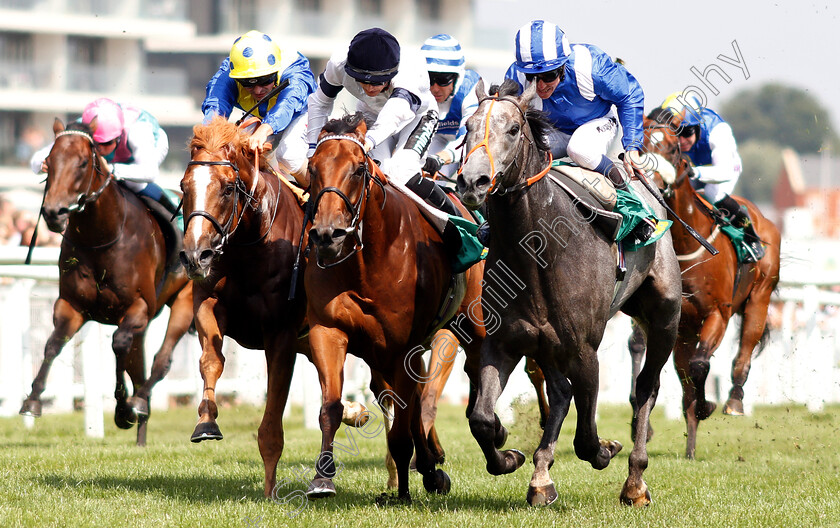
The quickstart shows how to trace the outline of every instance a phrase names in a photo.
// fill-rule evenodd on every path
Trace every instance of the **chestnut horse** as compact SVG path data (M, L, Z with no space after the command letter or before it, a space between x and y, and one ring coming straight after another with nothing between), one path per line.
M456 184L466 206L478 209L486 200L491 236L486 271L505 265L518 278L522 290L501 313L502 320L497 331L488 333L482 347L477 401L470 417L470 428L485 455L488 472L495 475L513 472L525 463L525 456L517 450L499 451L494 441L500 427L493 411L511 373L523 355L534 358L545 376L550 410L540 444L533 457L535 467L526 497L530 505L548 505L559 496L549 474L560 429L573 398L578 412L574 444L576 455L596 469L605 469L621 447L620 443L599 438L595 421L599 372L597 351L608 321L620 309L644 328L650 345L635 390L636 404L633 410L634 447L629 457L629 473L619 496L622 504L644 506L652 499L642 474L649 464L646 448L648 421L659 387L659 375L672 350L679 320L680 298L679 269L668 232L654 243L624 254L626 273L622 278L615 272L621 255L616 244L579 212L576 200L553 181L545 135L550 126L542 114L529 109L536 92L536 83L531 83L521 96L518 84L508 79L501 87L490 88L494 95L485 95L483 81L476 86L479 106L467 123L465 158ZM666 213L642 187L636 189L661 219ZM485 285L485 301L490 292Z
M289 299L304 219L304 212L289 184L282 182L269 167L266 155L257 156L248 147L248 134L222 118L217 118L207 125L195 125L190 145L191 158L181 183L185 221L184 246L181 261L194 285L195 323L202 349L200 369L204 382L203 397L198 409L199 419L191 438L193 442L224 438L216 421L218 414L215 389L224 367L223 338L227 335L245 348L265 351L267 366L267 397L263 419L258 431L258 444L265 470L264 493L269 497L276 483L276 470L284 448L283 412L287 401L297 352L309 356L308 340L304 337L306 300L302 286L302 273L298 275L295 298ZM345 423L362 426L368 419L361 404L345 403L342 418Z
M41 397L52 362L71 338L89 320L118 327L113 336L112 346L116 357L115 424L126 430L138 421L137 445L145 445L151 389L169 370L173 348L188 329L192 321L192 286L174 256L177 252L167 246L166 238L175 246L181 235L166 237L158 221L134 193L115 183L114 177L104 169L104 163L95 152L92 136L95 124L70 123L66 129L58 118L54 124L55 142L46 160L48 169L42 211L46 224L51 231L64 234L58 263L60 271L59 296L54 305L54 330L46 342L44 360L32 385L32 391L22 405L20 414L37 416L41 414ZM164 341L154 358L150 379L145 378L144 337L149 322L159 314L165 304L171 309ZM134 395L129 403L124 377L126 370L132 380Z
M436 459L428 444L428 432L421 415L422 361L416 350L458 310L469 312L456 320L459 335L471 336L461 342L467 352L466 372L474 380L480 342L484 333L480 300L481 280L480 265L474 266L464 276L453 280L452 265L440 235L411 197L396 189L364 150L365 124L360 113L326 123L309 166L313 199L313 218L309 236L314 249L305 272L312 359L319 373L323 400L320 417L322 443L315 476L306 494L312 499L335 496L333 442L341 417L340 397L343 383L343 366L347 352L361 358L386 381L392 392L377 395L380 402L384 396L397 402L393 424L386 439L397 468L397 501L410 502L408 481L410 458L416 448L416 466L427 492L448 493L450 486L448 475L435 467ZM459 294L450 294L451 284L466 284Z
M712 356L721 343L731 316L737 313L743 316L739 348L732 365L732 387L723 412L730 415L743 415L744 389L754 351L759 350L766 329L768 304L779 280L781 235L775 225L763 215L753 203L741 197L732 197L748 209L756 232L767 247L765 255L758 263L739 263L732 241L723 234L690 183L690 160L681 154L677 134L681 125L681 116L656 112L645 119L645 146L648 152L649 168L656 170L665 183L664 198L677 214L718 249L720 254L712 256L677 222L672 229L673 242L682 273L683 302L678 337L674 352L674 362L683 390L683 409L687 425L686 458L694 458L698 422L709 417L716 407L715 403L707 400L705 387ZM634 331L630 345L634 358L634 371L639 362L638 356L644 349L643 337Z

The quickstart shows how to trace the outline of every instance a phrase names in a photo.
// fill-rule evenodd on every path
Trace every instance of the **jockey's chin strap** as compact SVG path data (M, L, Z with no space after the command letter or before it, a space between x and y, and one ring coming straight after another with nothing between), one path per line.
M349 141L359 146L362 150L364 158L364 189L355 205L346 194L335 186L326 187L320 190L313 202L311 214L313 218L323 196L327 193L337 194L345 204L352 216L351 224L345 229L347 234L352 234L355 239L354 247L352 251L338 260L328 264L323 262L319 255L316 259L316 263L320 268L325 269L338 265L351 257L364 248L362 239L363 223L362 219L364 211L371 188L370 182L372 181L380 186L385 196L384 184L377 173L376 165L365 150L364 144L355 137L347 135L333 135L324 137L316 143L315 151L324 142L332 140L342 140ZM374 165L374 170L369 169Z
M484 138L470 150L463 159L458 174L462 172L465 163L474 152L483 147L486 152L490 165L490 172L492 176L491 185L486 194L496 194L503 195L529 187L541 179L549 172L553 158L549 152L549 162L546 168L533 176L524 179L525 163L522 163L515 181L519 182L509 187L502 187L497 177L499 173L496 172L494 159L489 147L489 134L490 130L489 121L491 110L496 101L503 101L513 104L523 117L523 124L520 134L520 143L527 140L529 147L533 147L533 141L526 135L525 130L528 122L525 113L519 105L517 101L508 97L501 96L497 93L482 99L482 103L486 98L491 100L485 119L485 129ZM518 164L515 157L513 165ZM524 149L517 148L518 153Z
M69 213L77 212L81 214L87 204L96 201L113 179L113 174L110 173L106 174L103 172L99 157L96 152L95 147L96 143L90 134L81 130L65 130L55 135L56 139L62 136L71 135L75 135L83 137L90 143L92 164L96 173L104 177L103 183L96 191L90 192L93 182L93 178L91 178L88 184L88 189L84 192L79 194L75 203L67 207Z

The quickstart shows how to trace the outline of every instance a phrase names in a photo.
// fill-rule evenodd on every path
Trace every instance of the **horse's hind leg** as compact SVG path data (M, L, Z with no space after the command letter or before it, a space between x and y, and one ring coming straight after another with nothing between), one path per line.
M554 484L548 471L553 464L556 442L563 422L568 412L572 396L572 388L567 378L556 369L552 369L545 379L549 398L548 411L540 444L534 454L533 459L535 467L529 486L526 501L533 506L542 506L549 505L555 501L558 495Z
M741 332L738 354L733 361L731 378L732 386L729 396L723 410L724 414L738 416L744 416L743 398L744 394L744 388L751 365L752 356L762 337L766 328L767 312L770 299L770 291L758 291L754 290L747 301L744 311Z
M259 449L264 465L265 472L264 493L266 497L270 497L276 482L276 474L278 462L282 455L284 443L283 414L287 401L296 358L296 354L293 348L295 337L294 332L287 332L275 340L279 341L271 345L272 351L266 350L267 370L268 374L266 404L263 418L258 431L258 441Z
M42 410L41 396L44 391L47 377L52 364L64 346L78 331L85 322L84 317L64 300L60 298L55 302L53 314L54 329L47 341L44 352L44 359L33 382L30 394L24 401L20 410L21 415L33 416L37 417L41 416Z
M437 463L442 464L445 459L445 452L438 438L434 424L436 417L438 405L443 389L451 374L458 347L458 342L454 335L448 330L440 330L432 341L431 354L427 375L423 381L420 405L422 410L422 419L424 430L428 432L427 441Z
M479 372L475 406L469 417L470 430L485 455L487 471L495 476L513 472L525 462L525 455L516 449L502 452L497 449L497 438L504 429L494 411L495 406L513 370L522 356L515 357L502 350L500 344L491 339L486 339L482 347L481 367Z
M540 414L540 428L545 429L546 422L550 411L544 388L546 380L543 372L534 359L529 357L526 360L525 370L536 392Z
M192 303L192 289L189 285L181 290L170 308L170 314L164 340L153 361L150 377L134 394L129 403L137 417L148 416L150 412L149 402L152 388L167 375L171 366L173 350L182 337L187 333L193 318Z
M695 387L689 373L689 363L696 349L697 339L691 336L686 340L682 340L682 331L673 351L673 362L681 385L683 397L682 396L683 412L686 424L686 458L694 459L695 453L697 432L699 424L695 411L697 397Z
M631 384L629 399L633 410L634 416L638 414L638 404L636 400L636 381L642 366L646 345L644 333L639 325L632 323L631 328L631 334L628 340L628 347L631 358L632 365ZM647 440L650 441L654 433L652 426L648 423L648 436ZM635 427L631 425L631 439L635 440Z

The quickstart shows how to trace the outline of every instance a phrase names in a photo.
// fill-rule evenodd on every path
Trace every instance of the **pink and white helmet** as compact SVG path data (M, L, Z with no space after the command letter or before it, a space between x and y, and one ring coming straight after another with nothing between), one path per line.
M99 98L88 104L85 108L82 115L82 123L89 124L95 118L97 118L97 126L93 133L93 138L96 143L106 143L120 136L124 127L124 116L122 108L117 103L110 99L106 98Z

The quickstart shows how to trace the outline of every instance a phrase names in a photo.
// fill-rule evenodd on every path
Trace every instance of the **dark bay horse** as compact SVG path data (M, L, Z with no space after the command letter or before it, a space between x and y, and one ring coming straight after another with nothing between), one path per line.
M498 475L513 472L525 462L525 456L517 450L499 451L493 443L499 426L492 412L512 370L523 355L534 358L545 376L550 411L540 444L533 456L535 468L526 497L530 505L547 505L558 497L549 473L559 432L573 397L578 413L574 444L576 455L598 469L605 469L622 445L599 438L595 421L599 371L597 352L608 320L619 309L634 318L648 336L647 356L636 385L633 427L636 437L629 458L629 473L620 495L620 503L640 506L650 503L650 494L642 475L649 462L646 448L648 419L658 393L660 371L670 355L676 337L680 305L679 269L668 232L654 244L626 253L626 277L617 283L617 246L577 210L574 200L552 179L544 136L548 124L539 113L528 110L537 85L533 82L520 97L518 84L508 79L492 96L485 95L483 81L475 88L481 103L468 122L464 149L467 153L457 185L466 206L477 208L487 201L491 238L486 271L504 265L522 282L522 291L501 313L502 320L496 332L488 332L481 351L481 366L476 404L469 425L486 458L488 472ZM666 214L640 186L637 192L647 200L660 219Z
M754 204L740 197L732 197L748 209L756 231L766 246L766 254L758 263L740 263L731 241L721 231L690 183L690 159L681 155L677 133L680 129L681 117L657 112L658 121L649 116L645 121L645 146L648 152L649 169L658 172L665 185L663 194L666 201L677 214L718 249L720 254L712 256L677 222L672 229L673 242L682 273L683 303L678 335L674 353L674 363L683 388L683 407L687 428L686 456L694 459L698 424L716 409L715 403L706 399L705 386L710 367L710 359L723 340L729 320L735 313L743 316L739 348L732 365L732 389L722 412L731 415L743 415L743 396L753 354L765 335L768 305L779 280L781 235L775 225L763 215ZM630 345L635 367L644 346L643 336L634 331Z
M57 118L54 124L55 142L46 160L48 168L42 213L50 231L64 234L58 265L60 270L59 293L53 311L54 329L46 344L44 360L32 385L32 391L23 404L20 414L40 416L42 395L50 366L64 346L87 320L118 327L111 342L116 357L115 424L126 430L138 421L137 445L145 445L151 389L169 370L173 348L188 329L192 321L192 285L167 248L164 232L149 210L134 193L115 183L114 176L103 169L103 162L95 152L92 134L96 122L89 127L80 123L71 123L66 128ZM170 315L164 341L154 359L150 377L145 377L144 338L148 323L159 314L164 305L170 306ZM129 403L124 377L127 370L133 384L134 395Z
M314 214L309 236L313 249L305 273L312 359L318 370L323 400L320 419L322 443L315 476L306 495L312 498L335 496L333 442L342 413L339 403L343 382L343 365L348 352L362 359L387 382L390 392L377 394L378 398L396 402L393 424L386 440L396 465L398 480L397 500L410 501L408 479L410 459L416 448L416 468L422 475L426 491L446 494L451 486L447 475L435 466L435 456L428 447L428 431L421 418L421 356L414 353L458 309L469 311L469 315L459 318L457 328L471 339L462 343L467 351L467 372L473 380L477 366L477 347L483 336L483 316L480 304L481 277L471 269L464 275L465 286L459 294L449 294L453 278L451 263L439 233L412 199L395 188L363 149L366 126L360 113L326 123L309 164ZM442 305L446 315L437 318Z
M216 421L218 414L215 389L224 367L223 338L228 336L246 348L265 351L267 366L267 397L263 419L258 431L258 443L265 470L264 494L269 497L276 483L276 469L284 447L283 412L287 401L297 353L309 354L307 339L298 337L305 328L306 299L300 273L295 298L289 299L295 261L303 227L304 213L293 191L269 168L266 153L257 157L248 147L248 134L222 118L217 118L207 125L195 125L189 147L191 158L181 183L185 219L184 250L180 258L194 284L195 323L202 349L200 369L204 384L203 399L199 406L199 420L191 439L195 442L224 438ZM364 408L358 404L347 404L344 413L346 422L363 424L358 415Z

